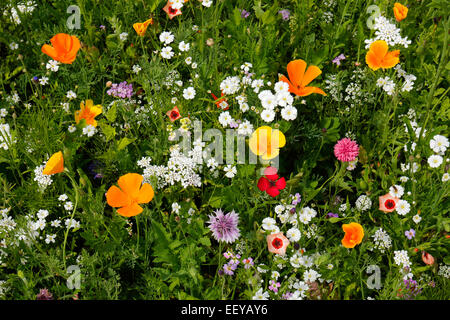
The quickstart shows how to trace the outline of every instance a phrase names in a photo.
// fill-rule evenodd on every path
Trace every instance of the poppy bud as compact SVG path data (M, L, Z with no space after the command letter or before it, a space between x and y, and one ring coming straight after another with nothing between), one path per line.
M433 256L430 254L424 251L422 253L422 259L425 264L430 265L434 264L435 261Z

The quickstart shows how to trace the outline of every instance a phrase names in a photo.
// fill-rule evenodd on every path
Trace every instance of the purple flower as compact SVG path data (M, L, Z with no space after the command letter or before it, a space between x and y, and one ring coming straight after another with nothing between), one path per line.
M37 293L36 300L53 300L53 296L52 295L45 287L44 289L40 289L40 291L38 294Z
M275 280L270 280L269 282L270 286L269 284L269 290L271 290L275 293L279 292L278 291L278 288L282 285L278 282L275 282Z
M287 292L282 295L282 299L287 300L289 300L293 295L293 293L289 292Z
M132 84L128 84L125 80L119 84L117 84L113 83L111 88L107 92L108 95L111 95L117 98L131 98L131 97L134 93Z
M104 25L100 25L99 27L100 29L105 30L106 28Z
M240 232L237 226L239 221L239 216L234 210L224 215L223 210L219 209L214 212L216 215L209 215L210 220L206 222L209 223L209 228L212 232L214 237L217 241L221 241L229 243L233 243L240 236Z
M340 215L331 212L330 211L327 215L328 218L333 218L331 217L338 218L339 216Z
M332 63L334 63L339 66L341 62L340 61L345 59L345 56L342 54L339 55L332 60Z
M241 14L241 18L245 18L244 19L248 17L250 14L251 13L245 10L246 9L242 9L240 10Z
M405 235L410 241L414 236L415 238L415 231L414 229L410 229L410 230L405 231Z
M254 265L253 259L250 257L246 259L243 259L244 268L247 269L248 269Z
M238 128L239 127L238 123L234 122L232 122L229 124L230 128Z
M285 21L289 20L290 16L290 11L286 9L282 9L284 10L280 10L278 13L282 15L282 19Z
M297 193L293 196L292 205L296 205L300 203L301 201L301 195L298 193Z
M236 269L234 268L233 270L233 266L228 264L225 264L223 267L223 272L228 275L232 275L235 273L232 271Z

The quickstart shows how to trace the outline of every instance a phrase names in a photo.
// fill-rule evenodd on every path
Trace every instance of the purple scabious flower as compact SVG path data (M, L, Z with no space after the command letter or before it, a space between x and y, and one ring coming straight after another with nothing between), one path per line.
M277 13L281 14L283 20L286 21L290 19L290 11L286 9L282 9L284 10L281 10Z
M330 211L327 215L328 218L333 218L331 217L338 218L339 216L340 215L331 212Z
M239 238L240 232L237 226L239 221L239 216L234 210L226 214L220 209L214 211L215 215L209 215L210 220L206 222L209 223L209 228L213 234L214 238L218 241L229 243L232 243Z
M131 97L134 93L132 84L129 84L125 81L122 82L118 84L113 83L111 87L107 92L108 95L111 95L117 98L131 98Z
M250 15L250 12L246 11L245 9L241 9L240 11L241 13L241 17L245 19L246 18Z

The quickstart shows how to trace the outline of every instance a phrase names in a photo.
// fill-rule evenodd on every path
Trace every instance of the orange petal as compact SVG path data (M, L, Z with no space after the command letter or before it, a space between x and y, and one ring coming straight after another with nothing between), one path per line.
M47 44L44 44L41 49L42 52L47 55L51 57L52 59L57 60L58 54L55 49L51 46Z
M134 202L129 205L116 210L121 215L127 217L135 216L139 214L143 211L143 208L139 206L136 202Z
M136 199L137 203L147 203L151 201L153 199L154 195L154 191L151 185L147 183L144 183L139 191L138 197Z
M288 63L287 67L287 71L289 76L289 78L293 86L296 87L300 86L303 80L306 68L306 63L304 60L298 59L299 60L294 60Z
M399 63L399 59L398 57L400 52L399 50L395 50L391 52L390 52L382 59L381 63L381 67L385 69L394 67L395 65Z
M140 174L134 173L129 173L122 176L118 179L118 184L123 191L124 192L130 197L135 200L138 197L141 186L143 179L143 178Z
M373 52L369 51L366 55L366 62L370 69L371 69L374 71L378 70L381 66L381 61Z
M64 169L64 162L63 155L61 151L58 152L54 154L53 154L47 162L45 168L44 168L42 173L46 175L50 175L62 172Z
M327 94L321 89L317 87L315 87L309 86L311 87L306 87L301 90L299 95L301 96L305 96L309 95L313 93L321 94L322 95L327 96Z
M319 76L322 72L317 66L309 66L302 80L301 85L303 87L307 86L310 82Z
M126 194L116 186L111 186L107 192L106 195L108 205L112 207L121 207L128 206L131 204L131 200L128 196L127 194Z
M377 40L372 43L369 49L369 51L374 52L372 53L380 59L381 59L386 55L388 51L388 47L387 43L383 40Z

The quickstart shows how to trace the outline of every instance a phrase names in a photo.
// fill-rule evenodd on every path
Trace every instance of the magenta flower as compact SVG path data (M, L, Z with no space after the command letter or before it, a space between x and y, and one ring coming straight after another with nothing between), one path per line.
M345 59L345 56L342 54L339 55L332 60L332 63L334 63L339 66L341 62L340 61Z
M278 291L278 289L281 285L280 283L275 281L276 280L270 280L269 282L270 286L269 284L269 290L271 290L275 293L279 292Z
M37 294L36 299L37 300L53 300L53 296L52 295L48 290L49 289L43 288L45 289L40 289L40 292Z
M344 139L339 140L334 147L334 153L338 160L345 162L349 162L355 160L359 153L359 148L358 144L354 141L348 138L342 138Z
M250 256L249 258L243 259L244 268L247 269L248 269L254 265L253 259Z
M214 238L218 241L224 241L222 242L232 243L239 238L240 232L237 226L239 219L239 215L233 211L226 214L224 214L222 210L220 209L214 211L215 215L209 215L210 220L206 223L209 223L209 228L213 234Z

